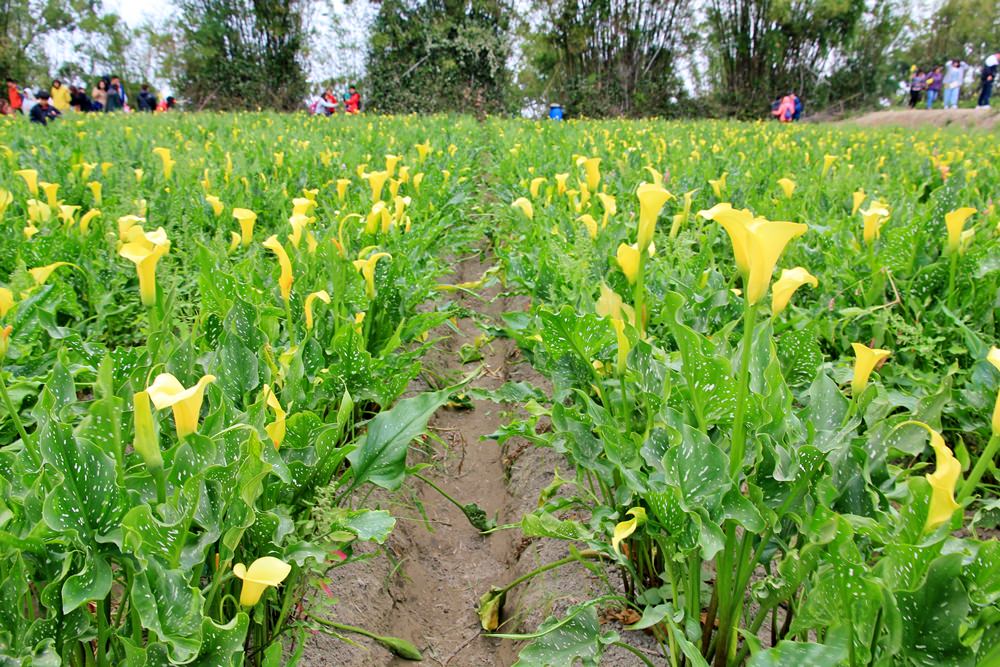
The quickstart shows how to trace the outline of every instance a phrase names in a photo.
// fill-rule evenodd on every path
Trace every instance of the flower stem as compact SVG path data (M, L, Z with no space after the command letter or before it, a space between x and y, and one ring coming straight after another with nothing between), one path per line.
M0 364L0 394L10 417L24 444L25 449L27 450L35 466L41 466L41 456L35 443L27 433L21 420L18 412L15 408L8 392L2 368Z
M976 489L983 474L991 463L1000 448L1000 433L993 433L993 434L961 488L956 500L959 503L969 497Z
M742 467L745 450L745 439L746 435L745 418L747 398L749 391L749 376L750 354L754 329L756 321L756 310L753 305L747 303L744 313L744 329L738 379L733 431L730 454L730 474L736 481Z
M639 260L639 264L634 292L634 300L636 316L636 327L639 333L640 340L645 337L645 286L644 274L646 261L646 251L640 249Z

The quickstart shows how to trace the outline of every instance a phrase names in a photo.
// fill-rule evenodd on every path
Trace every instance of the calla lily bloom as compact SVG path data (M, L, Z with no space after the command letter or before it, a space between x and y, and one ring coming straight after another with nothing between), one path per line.
M87 184L89 189L91 190L92 196L96 205L101 207L102 203L102 184L96 181L92 181Z
M85 181L89 179L95 168L98 166L97 163L80 162L80 180Z
M366 294L369 299L373 299L375 295L375 272L378 260L384 257L391 259L391 254L384 252L375 252L366 259L358 259L353 262L354 267L361 272L365 282L366 290Z
M400 156L391 154L387 154L385 157L386 168L385 170L391 178L395 173L396 167L401 158Z
M824 156L822 171L821 176L825 177L836 161L839 156L828 154Z
M168 180L171 178L173 166L177 163L172 158L170 150L163 147L157 147L151 151L161 159L163 169L164 179Z
M582 165L585 171L587 187L591 191L596 191L599 185L601 179L600 168L601 158L595 157L586 158L582 157L577 160L577 166Z
M656 222L665 203L674 196L662 187L648 183L643 183L637 189L636 194L640 202L640 206L637 241L640 251L646 251L653 239Z
M674 215L670 233L670 238L676 238L682 226L686 224L689 219L693 201L693 197L697 189L686 192L683 196L683 204L682 211Z
M136 183L141 183L144 175L144 170L141 168L137 168L133 170Z
M616 371L620 376L625 373L627 362L627 356L632 346L625 330L625 325L624 320L613 318L609 320L616 335L618 348L616 362Z
M126 235L127 242L119 249L119 255L131 261L136 265L141 301L144 306L153 306L156 301L156 283L155 270L158 260L169 251L170 244L162 227L151 233L145 233L140 226L136 225L129 228Z
M619 544L633 534L638 527L646 522L646 512L644 507L634 507L627 511L626 515L633 518L617 523L614 529L612 540L612 547L616 552L620 553Z
M146 391L135 393L133 398L134 408L133 416L135 433L133 443L133 448L140 456L150 470L160 470L163 466L163 461L159 443L156 433L150 403L150 394Z
M412 184L415 192L419 192L420 186L424 178L424 174L425 173L421 172L414 175L412 179Z
M634 309L629 305L624 303L623 299L612 289L603 282L600 287L600 291L601 295L595 304L595 311L597 315L626 321L634 325L636 320Z
M265 385L263 390L266 397L266 405L271 408L275 415L275 421L265 425L265 431L271 439L276 450L280 448L286 433L286 413L270 385Z
M0 360L6 358L9 348L10 337L13 330L13 325L5 325L0 331Z
M37 198L38 194L38 172L33 169L22 169L14 172L15 174L23 179L28 189L32 196Z
M297 215L308 216L317 205L315 199L311 199L307 197L303 197L301 198L294 198L292 201L293 204L292 215Z
M369 235L375 235L381 229L387 230L391 222L391 214L384 201L378 201L373 206L366 219L365 233Z
M44 266L31 269L29 272L37 285L43 285L55 270L61 267L66 266L77 268L74 264L62 261L63 262L57 262Z
M318 299L329 305L331 298L327 291L321 290L309 294L306 298L304 304L305 317L307 330L311 330L313 327L313 302Z
M727 172L725 172L717 179L709 179L709 183L712 188L713 192L717 198L721 199L726 188Z
M34 199L28 199L26 203L29 221L33 223L44 222L48 222L51 218L51 208L47 203Z
M254 211L244 208L234 208L232 212L233 217L237 220L240 226L241 234L241 242L244 247L248 247L252 241L254 228L257 217L257 215Z
M545 183L547 179L544 177L537 177L532 179L530 183L529 190L530 194L533 199L537 199L541 185Z
M638 276L641 253L636 247L622 242L617 249L616 260L630 284L635 284Z
M576 219L583 223L587 230L589 238L594 239L597 237L598 231L598 226L596 220L589 214L583 214Z
M610 216L615 215L617 212L616 200L614 196L601 192L596 195L601 203L603 211L602 222L602 228L606 226Z
M533 220L533 205L527 198L521 197L512 202L511 206L520 210L529 220Z
M887 207L883 204L879 202L874 202L867 208L860 211L864 223L863 238L866 243L871 244L880 237L880 229L888 219L890 213Z
M133 215L120 216L117 221L118 225L119 239L124 242L130 230L135 226L145 224L145 218Z
M152 384L146 390L154 406L159 410L171 407L174 416L175 427L178 438L182 438L197 431L200 412L206 387L217 379L212 375L204 375L196 384L189 388L185 388L176 377L168 373L164 373L157 376Z
M796 182L788 178L780 178L777 182L781 188L786 198L791 199L791 198L796 187Z
M418 155L418 161L421 162L425 161L427 157L431 150L431 145L428 138L424 143L420 144L415 144L414 147L417 151Z
M387 171L378 171L365 174L364 177L368 180L372 194L372 203L380 201L383 188L390 176Z
M59 218L68 226L72 226L75 222L75 217L81 206L69 205L59 205Z
M231 240L228 248L228 252L232 252L236 250L241 244L241 237L239 233L232 231L231 234Z
M205 199L210 205L213 211L213 214L217 217L221 216L224 210L224 205L218 196L212 195L205 195Z
M100 210L96 209L91 209L80 218L79 225L79 229L82 234L87 234L89 230L89 225L94 219L102 214Z
M726 230L732 242L736 265L744 276L745 297L750 305L756 304L766 293L776 264L788 243L793 239L805 233L808 228L805 224L756 218L747 210L736 211L728 202L699 213L702 217L720 222Z
M296 214L289 217L289 223L292 228L292 233L286 236L296 249L298 249L301 242L302 236L305 228L313 219L305 215Z
M8 312L14 307L15 303L13 296L13 292L8 288L4 287L0 287L0 317L5 317Z
M992 431L995 436L1000 436L1000 391L998 391L991 421ZM988 362L992 364L1000 372L1000 348L993 347L989 352L987 358ZM2 305L0 305L0 315L3 315Z
M291 566L277 558L268 556L256 559L247 569L242 562L235 564L233 568L234 575L243 581L240 599L241 606L248 607L255 605L268 587L277 587L287 577L291 570Z
M1 221L8 207L13 201L13 197L12 193L0 187L0 219Z
M945 221L948 235L947 246L947 253L953 253L960 249L964 224L970 216L977 212L976 208L966 207L965 206L945 214Z
M273 235L263 242L262 246L275 253L279 262L280 269L279 286L282 297L284 301L288 302L290 298L290 293L293 281L293 275L291 262L284 248L278 240L276 235Z
M792 269L784 269L772 288L772 316L777 316L785 309L795 291L803 285L808 284L815 288L818 284L818 279L802 267L797 267Z
M875 367L891 355L889 350L870 348L862 343L851 343L855 354L855 362L851 386L854 397L860 395L867 386L871 374Z
M852 194L852 216L856 214L860 207L867 197L867 195L863 189L860 189Z
M569 175L567 172L562 174L556 174L554 177L557 187L557 194L562 195L566 192L567 188L567 182Z
M929 531L950 520L954 513L960 506L955 499L955 489L961 474L961 465L947 446L941 434L923 422L915 421L909 421L904 423L918 426L926 430L930 436L930 444L935 453L935 472L924 475L931 487L931 497L924 529Z
M336 188L338 200L343 201L347 193L347 189L351 183L350 179L345 178L341 178L336 181Z

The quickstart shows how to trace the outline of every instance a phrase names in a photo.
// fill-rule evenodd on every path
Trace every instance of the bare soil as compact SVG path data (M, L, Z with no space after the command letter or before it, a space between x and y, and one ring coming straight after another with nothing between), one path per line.
M872 112L856 117L844 119L843 123L864 127L895 126L907 128L914 128L927 126L942 127L954 127L971 129L994 130L1000 125L1000 109L951 109L947 110L939 109L928 110L924 109L906 109Z

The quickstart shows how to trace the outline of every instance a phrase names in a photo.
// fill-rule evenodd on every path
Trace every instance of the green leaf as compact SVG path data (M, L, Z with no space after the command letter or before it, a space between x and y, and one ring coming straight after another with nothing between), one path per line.
M200 590L188 584L188 574L179 570L166 570L157 560L152 559L144 570L135 575L131 596L131 601L138 613L144 627L153 632L167 644L171 662L186 663L197 657L202 645L202 609L205 602Z
M953 553L938 557L931 563L923 587L913 592L901 591L896 593L903 629L902 641L903 651L913 663L926 666L949 664L953 665L972 664L973 652L961 642L962 628L970 612L970 600L961 579L963 555L959 553Z
M110 565L102 555L90 552L84 560L83 567L79 572L69 577L64 581L62 589L62 614L68 614L88 602L102 600L110 593L112 581L112 571Z
M756 654L749 660L748 667L836 667L842 664L847 657L847 647L843 646L796 642L784 640L779 642L776 646Z
M602 634L596 610L593 605L587 605L581 608L571 607L566 618L560 620L553 616L548 618L538 629L539 636L520 652L514 667L572 667L578 660L586 667L596 667L607 646L618 639L617 633L610 632Z
M399 488L405 476L405 464L409 443L425 431L428 421L437 409L446 403L456 388L448 388L437 392L430 392L402 400L391 409L380 413L370 421L363 442L346 457L352 465L353 479L351 488L356 488L367 481L386 489L393 490Z
M396 523L396 519L384 510L349 510L341 508L327 509L330 530L346 530L354 534L362 541L374 541L380 544L384 543Z
M229 623L222 625L217 624L210 618L203 618L202 623L202 649L196 660L191 664L197 667L238 667L243 664L243 647L249 624L249 616L243 612L239 612ZM281 642L276 642L276 646L281 647Z

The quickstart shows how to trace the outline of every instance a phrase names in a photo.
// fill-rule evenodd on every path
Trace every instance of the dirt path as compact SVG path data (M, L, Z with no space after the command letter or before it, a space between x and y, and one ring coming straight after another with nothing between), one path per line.
M864 127L895 126L910 128L926 126L972 128L988 130L1000 127L1000 114L995 110L957 109L952 110L898 109L868 113L857 117L843 119L843 123Z

